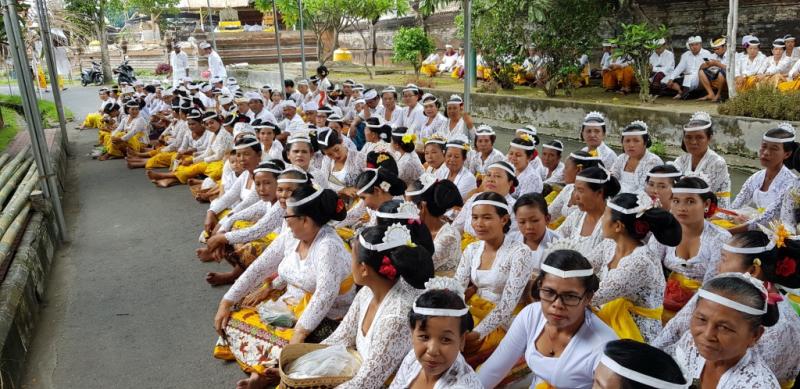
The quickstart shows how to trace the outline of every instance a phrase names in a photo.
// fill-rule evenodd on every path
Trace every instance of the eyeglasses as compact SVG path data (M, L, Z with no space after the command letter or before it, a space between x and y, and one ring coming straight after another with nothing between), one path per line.
M581 295L578 295L570 293L561 294L556 292L557 291L547 288L539 288L539 296L541 300L550 303L554 303L557 299L561 299L562 303L566 306L573 307L579 305L585 296L585 294Z

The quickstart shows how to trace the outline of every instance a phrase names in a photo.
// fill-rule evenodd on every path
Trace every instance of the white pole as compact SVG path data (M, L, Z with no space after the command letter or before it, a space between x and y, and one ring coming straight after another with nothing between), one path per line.
M277 9L276 5L275 0L272 1L273 15L273 22L276 41L276 47L277 51L279 68L280 78L280 82L281 90L285 98L287 98L290 96L285 96L285 85L284 80L285 80L282 54L280 40L280 35Z
M464 106L465 112L470 112L471 106L471 101L470 94L472 85L471 84L473 71L473 67L476 65L472 59L471 52L472 54L471 31L472 27L471 8L471 0L464 0L464 62L465 66L464 73Z
M726 55L728 64L727 72L727 82L729 98L734 98L737 94L735 81L736 73L736 48L737 36L738 14L738 0L729 0L728 30L727 47Z
M302 0L298 0L299 16L300 39L301 57L301 70L302 78L306 80L306 64L305 53L304 34L303 11L303 4Z

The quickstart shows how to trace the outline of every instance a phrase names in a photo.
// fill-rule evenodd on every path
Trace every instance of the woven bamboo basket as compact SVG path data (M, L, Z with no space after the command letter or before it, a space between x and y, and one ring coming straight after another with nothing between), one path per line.
M351 379L353 377L320 377L304 379L291 379L285 371L291 363L300 357L311 352L328 347L328 345L304 343L285 346L281 351L279 359L279 372L281 381L280 388L285 389L326 389L333 388ZM360 355L354 350L348 350L353 354L360 363L362 362Z

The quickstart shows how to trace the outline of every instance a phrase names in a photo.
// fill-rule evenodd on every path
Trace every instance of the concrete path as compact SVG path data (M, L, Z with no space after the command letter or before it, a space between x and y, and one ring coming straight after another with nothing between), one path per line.
M77 121L70 126L71 157L64 201L70 242L62 246L54 261L45 297L46 308L42 312L23 381L25 388L210 388L233 387L242 374L238 367L214 359L211 354L216 337L213 328L213 315L225 288L211 288L204 281L205 272L226 269L226 265L199 263L193 255L207 205L196 203L185 186L158 190L146 178L142 170L129 171L122 161L95 161L86 156L96 140L96 130L77 131L78 120L97 108L96 88L73 88L63 93L65 103L75 114Z

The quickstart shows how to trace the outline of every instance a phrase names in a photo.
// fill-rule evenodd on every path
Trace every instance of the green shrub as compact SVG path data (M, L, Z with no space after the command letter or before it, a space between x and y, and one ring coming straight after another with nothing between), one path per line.
M666 159L667 155L666 146L666 144L658 140L653 140L651 147L650 146L649 151L663 159Z
M719 114L778 120L796 121L800 120L800 92L796 91L788 92L782 92L771 86L760 86L760 87L739 93L736 97L727 101L719 106L718 110Z
M435 45L422 28L416 27L410 28L400 28L393 38L393 55L392 60L397 63L410 63L414 68L415 76L419 77L420 70L423 60L431 53L435 51Z

